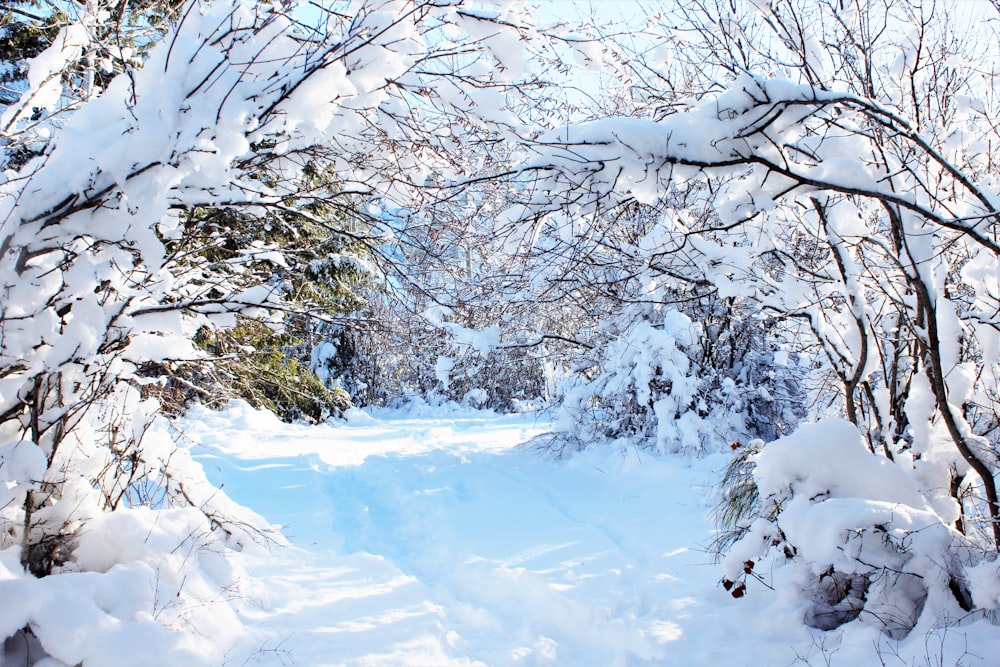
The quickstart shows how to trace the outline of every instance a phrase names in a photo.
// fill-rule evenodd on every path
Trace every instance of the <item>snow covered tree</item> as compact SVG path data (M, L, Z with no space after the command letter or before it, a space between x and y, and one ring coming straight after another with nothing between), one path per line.
M97 95L115 76L140 65L149 49L160 40L178 16L182 3L177 0L140 0L136 2L105 2L98 0L82 2L35 1L7 3L1 11L0 28L5 38L0 53L3 72L0 77L3 93L0 97L0 137L4 151L3 165L17 167L32 156L42 152L53 133L79 105Z
M943 14L915 3L698 2L682 3L667 23L679 27L663 38L664 80L686 62L699 70L662 87L667 92L701 86L703 93L685 102L646 89L653 120L609 119L563 128L544 137L521 173L535 178L532 196L508 213L502 228L530 245L550 228L574 240L594 235L594 222L624 205L661 202L678 183L705 182L695 214L663 216L663 231L697 268L686 277L703 281L721 297L737 297L759 304L797 347L778 350L785 360L802 350L818 355L815 379L827 378L837 386L839 412L851 426L822 441L831 451L789 461L793 444L763 448L752 474L760 493L727 566L730 580L745 577L746 564L773 548L816 578L815 601L857 576L858 597L830 600L828 606L860 604L890 637L902 636L918 623L927 600L931 616L974 604L990 610L998 606L992 586L969 590L969 571L992 567L1000 541L996 484L998 449L995 394L997 325L995 276L1000 259L996 172L989 148L996 140L992 63L981 66ZM840 446L846 459L866 451L871 474L862 488L845 486L856 472L848 466L829 466ZM848 502L871 513L849 513L835 522L822 518ZM831 628L858 615L838 612L815 624ZM805 515L824 537L796 529ZM975 38L995 43L996 35L984 31Z
M85 84L71 106L58 106L81 81L63 76L87 52L90 19L105 27L115 16L87 11L29 65L28 86L3 115L4 140L16 142L35 129L32 110L54 100L62 118L46 126L36 157L8 162L0 188L0 464L5 483L0 510L4 570L40 594L50 579L75 570L110 570L120 557L147 560L143 587L158 591L156 567L172 573L170 596L182 611L161 618L179 629L201 605L197 596L217 594L233 582L220 580L208 588L184 589L183 581L202 581L201 558L177 560L190 551L220 556L260 539L262 524L233 506L162 433L147 369L202 357L192 342L202 327L233 327L243 316L280 330L289 314L309 316L294 300L295 279L281 273L296 262L268 237L268 225L247 224L238 240L229 235L224 216L285 223L293 236L303 223L325 226L330 221L304 205L304 172L321 169L336 187L316 196L317 202L377 227L386 212L413 207L430 174L457 181L449 150L460 142L478 140L466 130L488 124L496 133L520 125L505 96L531 87L521 61L532 51L516 48L522 37L540 38L511 13L474 11L453 3L384 1L313 9L309 18L277 6L238 1L186 4L170 32L150 49L141 67L129 66L101 86ZM84 645L63 642L49 615L27 606L15 625L43 651L69 664L100 660L96 638ZM147 529L117 531L121 523L155 526L158 511L184 518L171 529L155 527L155 548L131 543ZM128 617L144 629L157 625L152 618ZM204 565L224 580L229 569ZM154 659L176 664L167 650ZM322 257L308 266L320 271Z
M569 333L579 324L570 316L552 314L570 312L555 294L542 295L528 287L536 274L521 255L510 253L492 227L497 212L517 198L521 184L508 178L525 138L569 111L571 105L558 94L560 81L565 81L563 52L593 48L593 35L575 33L566 25L540 32L525 29L539 39L526 42L531 65L539 69L530 84L505 90L502 105L516 115L517 123L495 125L495 118L484 117L477 126L459 119L465 131L475 133L475 140L452 144L448 154L461 177L448 179L437 173L424 184L425 199L419 209L383 209L378 219L386 237L374 243L376 272L382 275L355 322L344 322L340 333L322 346L322 364L363 406L416 396L433 401L452 400L505 411L544 397L553 389L546 369L556 348L572 342Z
M385 295L385 314L376 318L384 323L383 332L363 344L369 347L369 361L373 346L397 350L392 360L383 353L380 365L385 379L393 378L394 390L383 393L383 398L398 398L409 393L430 400L463 401L481 407L505 410L515 409L521 402L538 400L545 394L543 364L531 339L539 337L529 328L542 326L544 316L541 303L517 303L519 283L523 280L519 258L506 255L492 231L492 213L507 194L490 186L490 190L463 197L460 203L440 200L397 223L389 251L394 272Z
M361 303L360 286L370 279L378 232L337 210L337 190L308 164L301 178L286 187L296 195L283 201L282 206L254 214L236 207L197 209L186 214L193 219L183 224L184 233L166 246L172 257L178 258L178 271L192 270L230 276L240 275L238 281L268 283L283 298L281 326L242 315L237 327L202 326L194 338L198 348L209 352L212 357L168 366L153 364L142 371L151 377L162 377L159 396L176 413L193 400L216 406L236 397L271 410L284 419L321 420L351 405L349 396L325 384L315 371L312 351L332 327L343 323Z

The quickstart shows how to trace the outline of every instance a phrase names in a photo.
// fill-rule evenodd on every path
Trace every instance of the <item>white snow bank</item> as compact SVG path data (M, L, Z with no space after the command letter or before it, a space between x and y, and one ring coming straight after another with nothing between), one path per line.
M923 633L896 642L871 625L852 624L827 632L804 627L801 591L814 575L806 568L764 573L769 582L789 581L772 592L759 585L738 601L719 586L721 571L704 548L713 532L706 519L710 491L725 460L723 454L695 460L595 447L560 462L516 445L550 426L531 415L499 416L454 408L444 417L425 405L408 414L400 410L355 414L346 425L307 427L277 424L236 402L224 413L196 412L186 425L196 455L233 497L258 509L269 521L286 524L297 546L247 564L264 589L257 605L244 605L243 616L253 630L254 642L241 645L256 664L361 665L725 665L744 666L791 664L878 665L878 655L898 654L906 665L929 655L985 667L1000 641L995 628L984 623L938 628L929 649ZM834 424L805 430L805 444L815 455L850 435L850 428ZM794 453L768 455L788 472L807 459ZM268 431L244 432L241 426L262 419ZM860 488L847 481L835 491L843 496ZM845 464L870 465L845 453ZM977 648L963 657L962 640Z

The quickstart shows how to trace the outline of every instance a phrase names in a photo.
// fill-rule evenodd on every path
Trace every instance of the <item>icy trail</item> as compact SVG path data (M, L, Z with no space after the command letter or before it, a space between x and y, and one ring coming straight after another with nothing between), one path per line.
M225 413L198 412L187 423L187 434L209 475L234 498L281 526L293 545L251 564L251 575L260 582L260 599L245 605L244 614L257 632L253 645L233 652L229 664L320 665L785 665L817 649L801 626L754 618L755 604L731 599L718 585L719 571L703 548L711 538L707 492L724 458L695 461L596 450L559 462L517 445L546 429L530 415L498 417L472 413L425 416L358 413L346 426L290 426L238 404Z

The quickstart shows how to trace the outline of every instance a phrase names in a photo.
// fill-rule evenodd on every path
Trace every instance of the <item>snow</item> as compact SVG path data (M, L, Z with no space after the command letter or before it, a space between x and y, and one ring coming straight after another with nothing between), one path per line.
M223 413L195 413L185 428L193 453L235 500L246 503L283 528L295 546L258 561L250 569L267 592L261 607L246 611L257 645L281 651L257 656L266 663L288 651L299 664L371 664L510 665L533 664L660 664L681 645L710 653L712 644L700 642L717 612L707 601L728 602L716 584L717 570L700 546L710 538L704 522L706 489L718 460L694 462L603 452L584 453L562 463L518 445L550 427L533 414L502 416L461 410L447 416L376 412L338 425L285 426L239 402Z
M643 449L594 446L563 460L525 442L553 428L543 413L499 415L454 405L415 404L404 410L349 410L344 419L319 425L287 424L238 400L219 413L197 407L171 426L161 419L147 435L147 457L171 457L195 506L170 509L135 508L88 517L70 565L40 580L24 572L15 547L0 552L0 599L25 601L0 606L0 626L10 635L30 623L53 659L46 666L83 665L491 665L880 665L886 655L914 665L925 659L985 667L1000 648L1000 632L982 616L921 618L913 634L892 638L874 621L859 621L828 631L806 627L802 591L818 586L812 565L825 558L849 568L853 548L877 559L882 538L840 539L856 527L885 525L895 539L909 540L913 551L890 552L897 569L924 573L926 583L938 567L925 555L943 552L926 544L946 530L921 501L913 479L866 451L854 426L834 419L769 444L757 456L761 494L793 493L776 521L812 560L759 559L744 599L733 598L719 583L728 570L710 554L712 492L731 453L698 458L652 454ZM868 587L869 607L915 618L922 608L946 610L949 604L909 573L878 578ZM270 542L214 536L202 511L234 517L234 526L281 528ZM966 571L981 605L1000 599L995 563L984 562ZM732 551L726 563L757 558L752 540L769 536L762 520ZM4 452L2 471L38 468L28 449L15 446ZM6 643L1 664L31 664L18 640ZM65 497L91 491L87 483L65 486ZM181 449L172 449L171 431L183 434Z
M879 650L915 657L927 651L923 636L909 643L890 640L864 625L826 632L804 628L801 601L787 590L772 591L751 582L746 599L735 600L719 586L722 570L705 548L714 535L709 519L711 492L727 454L697 459L595 447L561 461L522 444L552 426L537 413L501 416L459 407L433 408L424 404L411 411L349 411L348 420L313 426L282 423L270 415L236 401L222 413L196 409L181 423L192 456L204 465L210 479L283 530L292 545L240 556L256 594L237 603L247 634L227 650L227 664L300 665L769 665L808 664L877 665ZM982 622L971 627L946 630L938 650L953 660L962 654L962 635L1000 647L996 629ZM812 430L819 448L851 433L848 425ZM980 644L966 664L986 665L992 651ZM980 567L975 576L986 579L996 565Z

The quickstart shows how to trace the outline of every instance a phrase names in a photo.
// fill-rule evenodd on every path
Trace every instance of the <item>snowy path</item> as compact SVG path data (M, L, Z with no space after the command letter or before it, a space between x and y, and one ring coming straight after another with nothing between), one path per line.
M283 527L293 545L253 564L251 573L260 583L260 599L243 610L250 624L260 629L256 645L234 653L230 664L319 665L744 665L791 664L796 658L790 644L808 641L799 627L776 632L774 622L753 621L747 601L733 601L718 586L719 569L701 548L710 538L705 493L723 459L693 462L593 451L557 462L515 446L545 429L529 416L371 419L363 415L351 425L307 427L282 425L267 415L237 407L224 414L203 413L189 422L189 435L211 478L224 484L229 495Z

